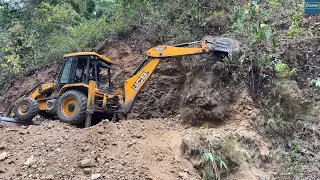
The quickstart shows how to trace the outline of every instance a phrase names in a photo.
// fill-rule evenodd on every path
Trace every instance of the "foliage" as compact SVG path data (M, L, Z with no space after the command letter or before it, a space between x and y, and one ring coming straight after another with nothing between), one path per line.
M229 172L236 166L238 166L245 160L244 155L242 150L240 150L239 144L236 138L231 135L223 137L222 141L217 141L206 139L201 139L199 144L197 148L191 148L191 152L192 156L201 156L202 162L200 169L201 169L203 179L220 179L223 175L223 177Z
M245 159L244 152L240 151L239 150L239 144L236 138L232 136L228 136L224 138L222 143L221 144L222 150L222 154L223 156L228 158L229 162L230 165L236 164L234 165L240 165Z
M203 178L206 180L210 180L216 178L216 179L220 179L219 169L228 169L227 164L218 156L213 155L211 152L208 152L203 154L204 164L205 162L203 173ZM214 173L216 174L213 174Z
M289 160L289 161L291 168L290 167L289 171L297 175L300 175L301 171L302 161L301 148L300 144L301 144L300 140L297 138L295 138L292 143L293 149L293 150L290 155Z
M311 83L315 85L315 87L316 87L320 88L320 78L315 78L317 79L313 79L312 78Z
M139 33L143 34L145 39L155 44L162 43L176 43L189 40L194 40L199 38L211 31L207 17L212 16L219 19L227 11L231 11L231 7L237 3L236 1L228 2L219 2L206 0L202 1L186 0L179 0L174 2L166 0L162 1L157 1L135 0L131 1L123 0L116 0L112 1L106 0L39 0L35 1L27 0L17 0L13 1L0 1L0 23L2 24L0 28L0 90L9 80L45 63L60 59L65 53L84 50L89 47L93 47L102 40L114 36L121 38L125 38L130 36L137 28Z
M294 13L290 19L291 24L288 31L287 36L288 39L292 39L298 36L299 36L299 35L302 31L302 29L300 27L302 20L302 14L298 14Z
M289 78L294 75L296 74L296 69L290 69L287 64L280 61L281 60L276 60L272 63L274 63L274 69L276 70L277 74L278 77L281 78Z
M277 0L269 0L268 3L269 1L269 5L273 12L278 12L282 9L282 5L281 2L280 2Z
M294 124L293 122L288 121L284 120L281 116L277 115L277 117L272 117L267 121L267 125L275 132L281 135L288 135L286 134L291 133L291 130Z

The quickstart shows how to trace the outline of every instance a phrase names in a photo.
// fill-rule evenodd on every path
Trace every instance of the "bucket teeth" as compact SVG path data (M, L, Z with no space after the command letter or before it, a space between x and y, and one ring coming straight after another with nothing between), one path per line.
M215 41L212 47L212 50L217 51L231 53L232 51L232 47L230 43L222 39L218 39L220 40Z
M230 57L233 51L232 45L232 41L230 39L221 37L219 38L210 36L206 36L202 39L207 41L206 46L209 50L214 51L228 53L228 54Z

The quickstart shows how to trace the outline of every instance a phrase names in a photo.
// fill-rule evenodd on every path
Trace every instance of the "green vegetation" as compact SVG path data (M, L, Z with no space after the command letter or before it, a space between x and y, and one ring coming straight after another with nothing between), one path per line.
M32 1L16 0L14 1L0 1L0 21L2 21L2 25L0 28L0 56L1 60L0 81L0 88L15 76L30 70L50 61L60 58L65 53L82 49L93 45L105 38L105 36L112 33L119 28L124 28L120 25L106 22L104 18L109 9L103 11L98 7L105 6L114 6L106 1L91 1L77 0L61 1L57 0L47 1Z
M313 83L316 87L320 88L320 78L315 78L317 79L312 79L311 83L312 81L312 85Z
M291 166L289 170L292 173L299 175L302 175L300 174L301 172L302 160L301 149L300 142L299 138L296 138L293 142L293 150L290 155L289 160L289 166Z
M105 0L41 0L37 1L27 0L17 0L11 1L1 0L0 3L0 57L1 61L0 80L0 90L14 76L18 76L47 62L51 62L60 58L66 53L83 50L87 48L94 47L98 42L112 37L127 38L134 33L138 33L143 34L144 39L156 44L163 43L173 43L197 39L213 29L209 27L210 21L206 18L211 16L216 19L223 15L225 11L231 11L231 7L237 2L215 2L207 0L200 2L192 0L179 0L174 2L167 0L162 1L136 0L131 1L123 0L117 0L113 1ZM223 9L224 11L214 11Z
M243 161L245 161L244 150L241 148L237 138L233 137L233 135L228 135L219 140L215 139L206 139L205 137L201 137L197 140L194 140L195 144L191 143L192 144L191 148L187 143L183 142L182 145L183 153L193 158L194 159L198 159L201 163L195 167L201 172L202 178L206 180L219 179L224 177L230 172L236 169L235 167L240 166ZM208 132L208 129L204 129L200 131L205 134Z
M221 169L225 169L228 170L228 168L226 162L222 160L219 156L215 156L212 152L208 152L203 154L204 164L203 171L202 169L203 178L206 180L216 179L220 179L220 173Z

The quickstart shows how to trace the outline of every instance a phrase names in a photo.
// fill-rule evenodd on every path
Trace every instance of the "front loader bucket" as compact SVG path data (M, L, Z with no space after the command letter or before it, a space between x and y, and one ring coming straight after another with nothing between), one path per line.
M0 115L0 124L11 124L26 125L38 125L40 124L33 122L35 121L20 121L15 119L11 117L5 117Z

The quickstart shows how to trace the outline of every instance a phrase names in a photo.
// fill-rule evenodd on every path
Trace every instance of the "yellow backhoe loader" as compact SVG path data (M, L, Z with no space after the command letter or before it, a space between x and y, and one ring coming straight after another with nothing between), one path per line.
M33 118L37 115L53 115L58 117L58 119L66 123L88 127L92 125L92 121L96 120L107 119L118 120L129 113L133 105L138 93L154 71L162 58L209 53L219 53L228 56L232 53L232 42L227 38L221 38L214 41L209 40L213 38L205 38L199 41L174 45L160 45L147 50L147 58L143 60L134 72L131 77L124 82L124 90L112 90L111 73L113 62L108 57L92 52L81 52L64 55L64 59L61 63L57 71L56 79L54 83L41 83L32 89L12 105L6 116L0 114L0 122L31 123ZM105 83L101 79L102 71L108 77Z

